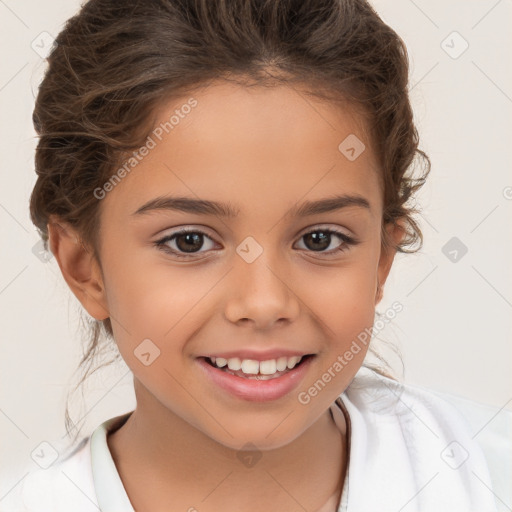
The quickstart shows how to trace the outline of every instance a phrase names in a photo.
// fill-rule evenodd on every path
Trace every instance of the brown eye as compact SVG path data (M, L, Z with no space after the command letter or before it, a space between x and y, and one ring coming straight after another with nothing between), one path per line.
M185 252L195 252L200 249L203 244L202 239L202 235L198 233L186 233L184 234L175 235L176 244L179 250Z
M199 251L204 245L204 240L207 239L212 242L214 241L205 233L199 230L189 230L183 229L175 233L166 236L154 243L158 248L175 256L185 258L190 257L196 254L201 254L208 251ZM169 242L172 242L175 248L170 247Z
M318 250L322 251L328 248L331 242L331 234L327 233L323 231L315 231L302 236L305 241L305 245L312 250Z
M190 258L197 254L198 255L209 252L208 247L202 251L206 240L213 244L215 243L210 236L199 230L192 230L182 229L157 241L155 244L159 249L179 258ZM360 242L338 230L318 228L303 235L299 240L304 240L305 250L308 252L330 255L348 250L351 245L355 245ZM340 242L328 251L327 249L334 244L337 238Z
M308 251L329 254L336 253L348 250L349 246L354 245L360 242L339 231L331 229L321 229L319 228L302 235L301 240L304 240L304 244ZM342 243L329 250L327 250L336 239L336 238L342 242Z

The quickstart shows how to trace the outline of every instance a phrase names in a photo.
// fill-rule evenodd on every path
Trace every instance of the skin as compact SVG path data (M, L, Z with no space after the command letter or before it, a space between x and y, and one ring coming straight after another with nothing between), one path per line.
M396 251L383 249L381 235L383 201L375 157L360 118L350 110L308 97L291 87L251 88L220 82L191 94L199 103L101 202L101 267L78 242L78 233L63 223L49 225L51 249L70 288L91 316L99 320L110 317L118 349L133 373L137 407L125 425L108 437L108 444L126 490L136 510L198 510L205 511L318 510L332 497L339 499L347 463L346 424L337 429L327 409L346 388L364 361L365 346L307 406L298 402L297 393L309 389L364 330L373 326L375 312ZM257 403L234 397L210 384L198 367L196 357L242 347L259 349L282 347L317 354L299 388L279 400ZM235 219L162 210L138 216L130 215L149 199L169 194L227 202L241 210ZM330 197L335 193L360 194L370 202L370 210L354 206L305 218L284 216L289 208L304 201ZM200 238L198 252L186 261L158 249L153 242L186 226L204 231L210 238ZM320 249L302 236L320 225L317 230L337 229L361 242L334 253L344 242L332 234L330 246ZM366 150L354 161L349 161L337 147L352 132L365 142ZM161 356L145 367L133 352L146 337L159 347ZM250 235L264 250L254 262L248 264L235 250ZM236 455L250 441L262 455L255 465L247 468ZM189 97L164 104L157 111L157 124L168 119L174 110L186 102ZM398 242L404 232L388 225L388 233ZM187 245L176 240L166 242L175 251Z

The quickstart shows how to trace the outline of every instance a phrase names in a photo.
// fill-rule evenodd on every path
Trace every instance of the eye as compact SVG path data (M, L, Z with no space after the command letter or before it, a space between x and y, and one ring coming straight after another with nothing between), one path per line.
M329 255L346 251L353 245L356 245L360 242L354 238L349 236L342 232L334 229L321 228L317 228L304 234L300 238L300 240L304 239L306 247L306 249L311 249L311 252L316 252ZM337 238L343 242L333 249L326 251L326 249L331 246L333 239Z
M179 258L190 258L197 254L208 251L199 251L204 245L205 238L214 244L212 238L202 231L197 229L186 229L184 228L155 242L155 246L161 250ZM354 238L349 236L342 232L331 228L317 228L306 233L299 238L305 240L306 251L329 255L346 251L353 245L357 245L360 242ZM333 249L326 251L331 245L336 238L342 242ZM175 247L170 246L170 242Z
M213 240L205 233L196 229L192 230L182 229L172 235L168 235L161 239L155 242L155 244L159 249L181 258L188 258L195 254L199 253L199 249L203 246L203 239L206 238L213 242ZM169 247L168 242L172 242L176 247L176 249Z

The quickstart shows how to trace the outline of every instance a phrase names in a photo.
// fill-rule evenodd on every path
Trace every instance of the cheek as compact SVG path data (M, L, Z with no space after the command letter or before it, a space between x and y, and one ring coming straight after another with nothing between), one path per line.
M373 324L375 309L375 292L376 272L371 265L360 260L338 268L323 269L314 273L308 273L306 278L302 280L299 296L315 315L324 325L327 337L342 336L343 338Z
M331 377L327 386L328 391L322 394L326 404L343 391L360 367L368 350L375 313L375 271L372 272L372 266L359 263L332 271L332 269L322 278L316 273L316 280L310 276L303 283L299 295L307 306L324 337L320 373L328 372Z
M208 302L209 292L218 279L208 279L204 272L194 271L192 267L180 268L147 262L120 260L105 270L109 278L106 283L109 307L115 339L123 356L128 357L127 364L133 356L133 352L144 339L150 339L160 350L171 348L175 352L181 350L181 340L186 340L198 326L198 314L202 319L205 313L203 309Z

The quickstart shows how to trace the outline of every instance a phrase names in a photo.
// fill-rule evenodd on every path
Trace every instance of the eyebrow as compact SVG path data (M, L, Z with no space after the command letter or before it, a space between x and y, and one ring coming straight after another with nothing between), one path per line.
M234 218L241 212L231 204L187 197L166 196L162 196L150 200L133 212L131 216L136 216L146 214L153 211L164 210L180 211L193 214L212 215L228 218ZM348 207L357 206L371 211L370 202L365 198L359 195L353 195L343 194L319 200L311 201L307 201L299 205L293 207L284 215L287 217L305 217L339 210Z

